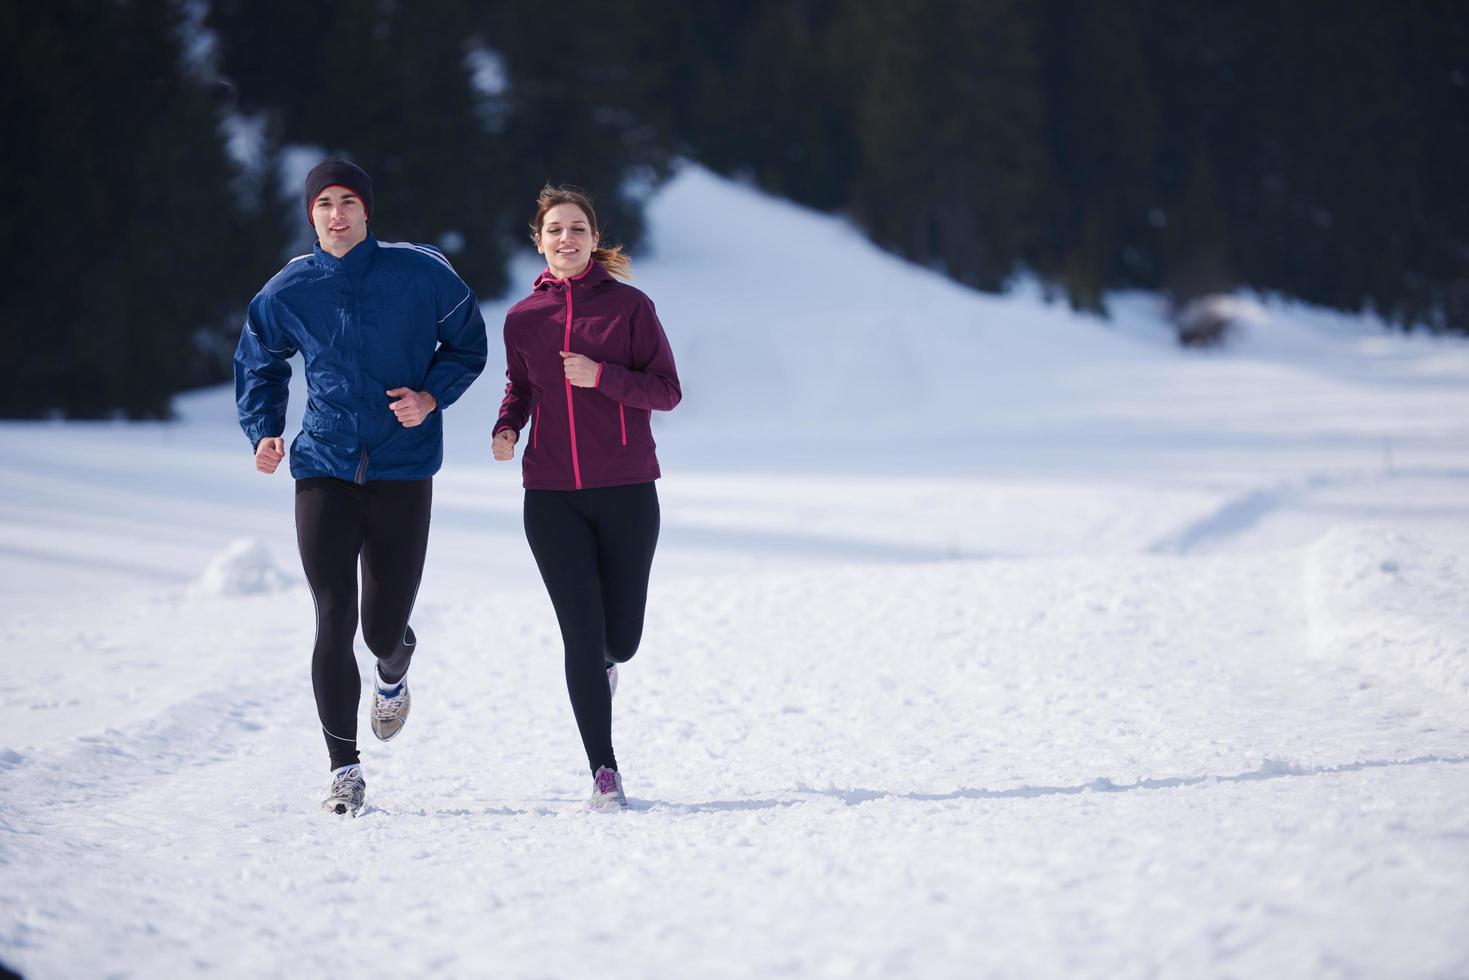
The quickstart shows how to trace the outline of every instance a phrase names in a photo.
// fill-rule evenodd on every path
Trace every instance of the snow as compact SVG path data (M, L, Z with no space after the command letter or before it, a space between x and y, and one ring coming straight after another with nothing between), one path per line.
M589 778L564 693L558 630L520 531L518 466L490 462L487 437L501 389L499 362L445 417L448 464L435 482L434 532L415 617L414 716L392 744L364 743L369 807L354 821L316 811L329 780L308 680L314 609L296 562L289 478L255 474L225 387L181 397L179 423L0 423L0 641L0 962L29 976L443 975L500 977L1469 976L1469 343L1385 332L1375 323L1257 296L1225 349L1184 354L1171 345L1156 296L1116 296L1109 323L1074 315L1024 284L1008 297L983 296L880 254L849 227L687 167L650 202L654 251L636 265L678 352L687 401L658 422L664 519L643 650L621 673L615 732L632 812L611 817L584 811ZM495 332L512 295L483 303ZM529 283L534 256L523 257L512 279Z
M198 594L218 596L236 596L277 591L289 585L290 576L275 565L269 549L258 539L242 538L233 542L211 561L194 587Z
M1413 533L1387 525L1364 525L1331 529L1307 551L1306 592L1311 629L1311 653L1324 659L1343 660L1386 677L1418 682L1459 698L1469 698L1469 632L1462 625L1469 622L1469 563L1462 553L1445 552Z

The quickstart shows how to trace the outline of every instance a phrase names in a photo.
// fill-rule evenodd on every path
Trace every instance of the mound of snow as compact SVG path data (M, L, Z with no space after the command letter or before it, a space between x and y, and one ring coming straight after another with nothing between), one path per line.
M288 587L291 583L290 578L276 566L266 546L256 539L242 538L234 541L211 561L194 587L195 594L214 596L231 596L269 593Z
M1313 653L1326 659L1344 660L1375 673L1415 677L1435 689L1459 696L1469 695L1469 557L1464 541L1427 540L1393 527L1369 524L1335 528L1307 549L1306 590Z

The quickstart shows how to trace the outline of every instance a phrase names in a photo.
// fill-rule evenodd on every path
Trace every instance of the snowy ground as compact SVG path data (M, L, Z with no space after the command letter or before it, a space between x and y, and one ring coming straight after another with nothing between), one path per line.
M639 267L679 354L687 402L659 424L664 528L643 651L624 671L614 718L632 813L608 817L583 811L588 780L561 681L555 624L519 531L518 467L488 462L486 438L500 389L497 365L447 417L450 462L436 482L434 533L418 610L413 719L394 743L365 745L369 808L355 821L317 813L327 774L308 684L313 608L296 566L287 478L255 475L226 390L188 395L175 425L0 424L0 642L0 961L28 977L297 975L555 977L1469 977L1469 344L1384 334L1368 321L1266 303L1228 352L1184 355L1169 346L1149 296L1119 297L1111 325L1075 317L1028 294L981 297L877 254L848 229L690 169L659 196L650 215L658 252ZM495 333L505 300L484 305Z

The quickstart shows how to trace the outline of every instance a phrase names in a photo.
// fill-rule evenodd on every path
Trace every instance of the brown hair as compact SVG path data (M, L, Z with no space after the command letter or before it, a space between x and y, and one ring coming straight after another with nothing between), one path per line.
M536 213L530 226L532 240L539 244L540 232L548 211L557 205L570 204L580 208L588 219L594 236L600 235L597 219L589 195L576 186L545 184L538 195ZM633 277L630 258L625 254L621 245L595 247L592 257L604 265L611 274L621 279L629 280Z

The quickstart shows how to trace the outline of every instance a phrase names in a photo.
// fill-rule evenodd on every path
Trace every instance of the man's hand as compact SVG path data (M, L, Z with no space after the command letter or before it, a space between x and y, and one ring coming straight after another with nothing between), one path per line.
M398 399L390 403L389 407L394 413L398 421L405 427L416 427L437 407L437 401L432 394L422 391L417 391L404 387L387 390L386 395Z
M258 471L267 474L273 474L286 454L283 437L263 437L257 444L255 454L255 464Z
M600 368L600 364L582 355L568 352L561 351L565 376L573 386L592 388L596 386L597 379Z
M498 461L507 461L514 458L514 447L518 441L518 433L512 429L507 428L499 431L492 440L492 450L493 458Z

